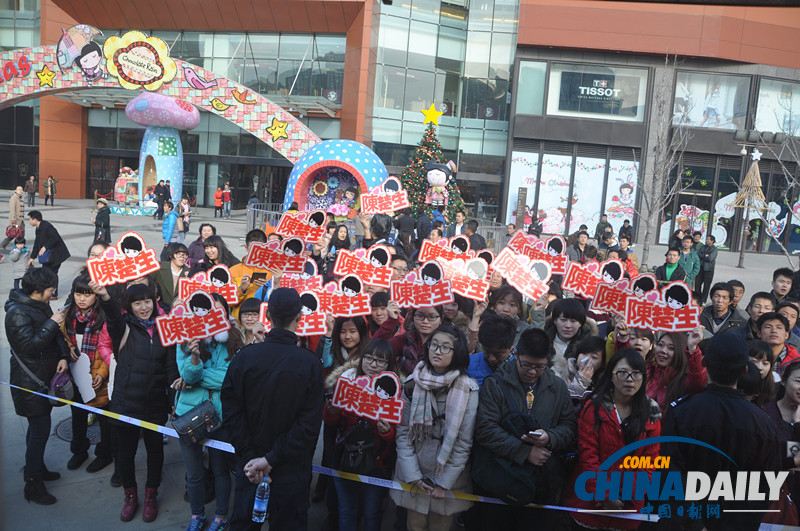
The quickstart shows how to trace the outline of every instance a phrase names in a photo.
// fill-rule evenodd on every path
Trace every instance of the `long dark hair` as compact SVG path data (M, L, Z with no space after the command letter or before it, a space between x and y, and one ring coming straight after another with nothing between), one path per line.
M331 239L330 247L338 250L343 249L350 250L351 246L349 235L349 231L346 225L340 223L336 228ZM348 232L348 236L343 240L339 239L339 232L341 228L345 228Z
M359 343L355 348L355 352L351 355L348 355L349 358L356 358L360 359L369 341L369 337L366 320L362 316L356 317L337 317L334 324L331 339L331 354L333 358L333 366L339 366L345 363L345 359L342 355L342 347L340 339L341 331L344 324L351 321L355 326L360 338Z
M95 294L89 286L90 278L88 273L83 273L74 279L71 290L70 302L65 317L65 321L69 329L77 311L77 307L74 296L75 293L91 295ZM103 326L105 322L105 315L101 304L100 297L96 296L96 299L92 309L95 311L96 315L94 321L88 331L92 333L99 331Z
M657 339L659 343L664 337L669 337L672 341L674 354L669 366L667 376L669 380L666 387L665 402L669 404L686 394L685 391L685 384L688 374L689 367L688 358L686 351L687 345L687 333L667 332ZM652 364L655 369L656 363L653 359ZM655 345L653 351L655 354Z
M204 263L206 271L215 265L223 264L229 268L241 262L231 253L221 237L214 234L203 241L204 250L207 247L212 246L216 247L218 251L217 263L212 263L206 254Z
M393 372L397 375L398 371L397 359L389 340L377 338L371 340L362 351L358 359L358 364L356 368L356 374L361 377L365 374L362 368L363 362L363 357L368 354L374 357L387 361L388 365L384 370Z
M245 346L244 338L241 330L234 320L231 319L229 306L226 300L218 293L210 293L211 297L223 308L228 319L231 323L231 327L228 333L228 338L226 342L228 357L224 360L229 362L240 349ZM200 353L199 358L204 362L209 360L211 356L208 343L204 340L200 340L198 343ZM190 356L186 347L187 343L182 345L187 357ZM216 343L213 337L211 343Z
M749 340L747 344L750 358L757 360L765 360L769 362L771 366L774 364L775 357L771 347L764 340ZM761 378L759 373L760 385L757 398L754 402L760 406L772 401L775 396L775 384L772 370L770 371L765 378Z
M432 332L427 341L422 359L429 370L433 370L430 360L429 349L430 343L433 337L440 332L451 336L454 344L453 351L453 356L448 371L457 371L462 375L466 373L470 361L466 336L463 332L448 322L439 326Z
M613 377L617 364L623 360L627 361L633 371L639 371L642 375L642 383L640 388L632 398L631 403L631 414L623 423L623 433L627 444L637 439L644 433L646 425L650 417L650 400L646 392L647 376L646 363L637 350L626 348L618 351L610 358L594 392L591 397L591 405L594 409L594 415L596 430L599 430L600 422L599 410L604 402L613 401L614 384Z

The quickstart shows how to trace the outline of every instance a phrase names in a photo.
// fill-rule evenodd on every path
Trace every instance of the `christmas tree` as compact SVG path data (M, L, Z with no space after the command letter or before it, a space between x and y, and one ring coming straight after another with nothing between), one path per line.
M425 203L426 193L429 187L425 167L426 163L432 159L443 164L447 162L437 138L433 122L429 124L409 164L403 171L401 175L401 182L403 187L407 192L415 217L424 213L432 216L433 208ZM447 189L449 196L445 215L448 221L454 220L456 210L464 210L464 204L455 177L448 180Z

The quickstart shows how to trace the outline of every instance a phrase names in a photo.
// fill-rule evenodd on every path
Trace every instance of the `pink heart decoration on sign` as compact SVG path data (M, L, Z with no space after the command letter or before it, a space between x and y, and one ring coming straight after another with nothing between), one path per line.
M112 258L116 258L117 253L117 249L114 247L107 247L103 254L104 257L114 259Z
M626 279L624 280L619 281L614 285L617 287L621 290L623 291L627 290L627 289L630 284L630 282Z
M187 313L183 305L177 305L172 311L171 313L172 315L180 317Z
M416 282L418 279L417 273L413 271L409 273L408 273L404 280L408 282Z
M363 389L367 388L370 382L369 378L365 376L362 376L356 380L356 384Z
M644 299L650 302L654 303L658 301L660 297L660 293L656 290L652 290L652 291L647 292L644 297Z
M324 285L323 290L327 291L331 293L335 293L337 290L337 286L336 282L329 282Z
M364 259L367 255L367 249L361 248L354 251L354 255L359 258Z
M268 248L273 251L277 251L279 250L281 245L281 241L274 240L272 241L267 243L267 248Z

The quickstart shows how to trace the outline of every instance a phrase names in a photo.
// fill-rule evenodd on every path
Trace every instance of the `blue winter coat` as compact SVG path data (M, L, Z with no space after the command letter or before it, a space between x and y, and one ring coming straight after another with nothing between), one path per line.
M179 345L176 350L176 359L179 372L187 387L180 391L177 397L175 414L179 416L187 412L204 401L210 399L217 414L222 419L222 411L220 391L231 360L225 360L229 356L226 342L219 343L213 340L208 346L211 356L207 361L197 365L192 364L190 355L183 349L183 345ZM234 329L231 333L237 333Z

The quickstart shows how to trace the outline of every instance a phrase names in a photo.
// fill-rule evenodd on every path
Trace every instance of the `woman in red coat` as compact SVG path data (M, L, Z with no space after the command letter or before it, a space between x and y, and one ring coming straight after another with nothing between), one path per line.
M661 336L655 346L653 360L647 363L647 376L648 380L646 386L647 395L658 403L662 413L666 412L668 405L684 395L701 392L706 384L706 370L702 363L702 354L698 346L699 342L703 339L704 329L701 325L688 334L682 333L666 333Z
M223 205L223 192L222 187L218 186L215 192L214 197L215 202L214 203L215 208L214 213L214 217L216 218L218 212L221 219L224 211L222 211Z
M614 354L601 378L596 391L584 407L578 419L578 451L579 461L573 476L573 482L581 474L588 471L595 472L611 455L625 446L639 440L659 436L661 413L657 404L645 393L646 373L646 363L638 352L632 349L623 349ZM564 502L565 506L587 509L616 510L632 510L636 512L645 504L643 500L615 500L605 496L603 501L585 501L578 498L574 489L568 489ZM636 529L641 522L587 513L570 513L578 526L596 529ZM658 455L660 445L654 444L639 448L627 454L633 456L649 456L651 461ZM585 485L586 491L594 494L597 480L591 479ZM609 472L620 471L623 457L609 467ZM647 469L648 476L653 470Z
M416 366L422 359L425 345L433 332L442 323L443 315L443 310L442 306L417 308L410 310L406 318L406 322L411 321L406 332L396 333L400 324L400 308L395 301L389 301L387 305L388 318L384 321L372 338L388 339L397 357L400 370L406 374L411 374Z

